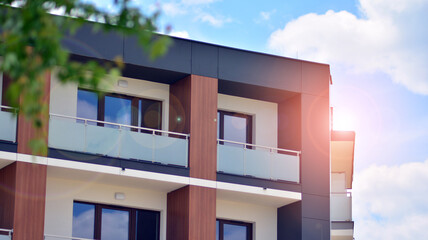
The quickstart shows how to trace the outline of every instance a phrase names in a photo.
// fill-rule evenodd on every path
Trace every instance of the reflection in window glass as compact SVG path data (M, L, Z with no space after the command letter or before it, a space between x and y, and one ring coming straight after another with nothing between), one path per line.
M141 210L137 210L136 213L136 240L158 240L159 238L160 220L160 216L159 212L153 211Z
M224 224L223 229L224 227L224 236L223 240L247 240L247 227L245 226L236 225L228 224Z
M105 112L104 121L122 124L131 125L131 100L129 99L121 98L110 96L105 96ZM117 126L109 125L105 125L109 127L113 127L117 128Z
M216 240L252 240L252 224L250 223L240 222L225 220L218 219L216 222Z
M145 99L141 99L139 102L140 110L140 119L139 121L141 125L140 126L142 127L156 129L161 129L161 120L162 106L162 102L154 100Z
M94 238L94 230L95 210L95 206L91 204L78 203L74 203L73 208L73 213L72 236L75 237L83 238L87 238L91 239Z
M247 119L242 117L235 116L229 115L225 115L224 118L224 139L243 143L247 142Z
M219 222L217 219L216 224L216 240L219 240L219 234L220 236L219 227Z
M108 209L104 208L102 209L101 230L101 240L129 240L129 212L120 210Z
M78 93L77 112L77 117L95 120L97 120L98 114L98 97L96 93L94 92L79 89ZM96 124L93 122L87 122L90 124Z

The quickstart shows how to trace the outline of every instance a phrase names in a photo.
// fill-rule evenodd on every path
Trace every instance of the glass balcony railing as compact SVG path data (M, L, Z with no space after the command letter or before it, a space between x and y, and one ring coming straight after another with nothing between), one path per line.
M49 234L45 234L44 236L44 240L96 240L94 239L82 238L66 236L55 235Z
M54 114L50 114L49 133L48 145L52 148L95 154L127 159L141 160L187 167L188 165L188 141L189 135L178 133L146 128L100 121Z
M250 176L265 179L289 181L299 183L299 178L300 152L291 150L267 147L219 139L218 138L217 155L217 171L232 174L244 176Z
M334 192L332 193L331 194L331 220L334 221L352 221L352 196L351 192Z
M0 140L8 141L12 142L16 142L16 134L17 120L16 115L13 114L15 110L9 107L5 106L0 106Z
M0 240L11 240L12 238L12 236L13 230L9 229L1 229L0 227Z

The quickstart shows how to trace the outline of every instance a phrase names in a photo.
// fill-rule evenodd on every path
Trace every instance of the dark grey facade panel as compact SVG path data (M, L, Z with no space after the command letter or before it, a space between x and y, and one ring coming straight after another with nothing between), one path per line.
M331 229L334 230L350 229L354 229L354 222L352 221L332 221L331 224Z
M124 43L124 62L130 64L153 68L161 69L178 72L190 74L191 72L191 42L186 40L178 39L173 39L173 44L168 50L167 54L153 61L149 59L147 55L139 45L136 37L130 37L126 36Z
M104 60L113 60L116 56L123 57L123 36L116 33L112 32L107 33L102 31L95 31L90 24L86 24L77 30L75 34L69 34L65 35L62 42L63 46L67 49L73 54Z
M249 52L226 48L219 47L219 79L227 80L261 86L296 92L301 92L301 62L294 60L268 55Z
M252 85L244 83L239 83L231 81L219 80L218 83L218 93L225 94L235 96L248 98L265 101L280 103L285 101L288 99L298 94L293 92L260 86Z
M302 94L301 108L302 112L302 124L301 129L302 133L301 158L301 171L302 193L305 193L329 197L330 193L330 143L329 120L330 113L329 110L329 100L330 99L308 94Z
M192 74L216 78L233 82L265 87L293 92L300 92L304 90L311 94L328 87L329 66L323 64L313 63L276 56L225 47L179 38L172 38L173 42L166 55L155 60L151 61L139 45L136 37L119 35L113 32L107 33L100 31L94 32L90 23L81 28L73 35L66 35L63 41L64 46L73 54L99 59L112 61L117 56L123 57L125 63L152 69L158 69L188 74ZM319 74L327 80L318 85ZM303 63L309 73L302 74Z
M330 222L325 220L321 220L308 218L302 218L302 240L330 240Z
M204 44L196 42L192 42L191 46L192 56L192 66L191 73L197 75L205 76L214 78L218 78L218 47L211 45Z
M260 187L274 189L289 191L296 192L301 192L301 188L300 184L283 181L275 181L264 179L247 176L242 176L230 174L222 173L217 173L217 181L231 183Z
M17 151L17 143L7 142L9 141L4 141L0 140L0 151L4 151L16 153Z
M49 148L48 153L48 157L67 160L88 163L109 166L117 167L125 169L130 169L148 171L182 176L189 177L189 169L184 167L168 165L153 163L150 161L145 161L125 159L121 159L110 157L98 155L82 153L57 149Z
M277 211L277 240L302 240L302 205L300 201L278 208Z
M330 201L329 197L315 195L302 193L302 217L318 219L329 221L330 219Z
M139 66L130 64L126 64L124 69L122 71L122 75L125 77L151 81L161 83L167 84L171 84L188 76L189 74L179 72L169 71L168 70L152 68Z

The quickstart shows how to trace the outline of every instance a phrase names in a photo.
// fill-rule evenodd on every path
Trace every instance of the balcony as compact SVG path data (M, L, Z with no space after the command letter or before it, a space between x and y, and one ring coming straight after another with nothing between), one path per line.
M331 193L331 221L352 221L352 196L351 192L335 192Z
M12 238L12 236L13 230L9 229L1 229L0 227L0 240L11 240Z
M1 121L0 128L0 140L2 140L12 142L16 142L16 133L17 119L13 112L14 111L12 108L5 106L0 106L0 123Z
M50 114L49 133L49 140L48 144L50 148L93 154L125 159L130 159L138 161L148 161L156 163L186 167L188 166L188 141L189 135L185 134L120 124L55 114Z
M292 182L299 183L299 178L300 152L296 151L277 148L267 147L250 144L218 139L217 156L217 171L229 174L254 177L263 179L288 181Z
M96 239L80 238L76 237L64 236L48 234L44 234L44 240L94 240Z

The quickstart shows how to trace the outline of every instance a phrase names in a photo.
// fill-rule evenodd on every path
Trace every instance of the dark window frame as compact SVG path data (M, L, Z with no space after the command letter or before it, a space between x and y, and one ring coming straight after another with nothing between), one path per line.
M243 118L245 118L247 122L246 131L246 143L248 144L252 144L253 142L253 116L251 115L229 111L222 110L218 110L219 116L218 123L219 121L219 134L218 138L224 140L224 117L225 115ZM225 143L220 141L220 145Z
M140 100L142 101L146 100L155 102L159 102L160 106L159 117L160 121L159 122L159 128L153 128L158 130L162 130L163 107L162 101L158 100L139 97L118 93L104 92L99 93L101 94L97 94L98 98L97 109L97 121L105 121L105 98L106 96L118 98L131 100L131 126L143 127L143 120L142 116L143 112L139 109L140 105L139 104ZM79 87L78 90L79 92L80 90L89 92L96 93L96 91L89 89ZM97 123L97 126L104 126L104 123ZM141 121L139 126L138 120L141 116ZM138 129L132 129L132 131L138 132ZM142 132L148 132L144 130L140 130Z
M252 223L237 221L222 219L216 219L216 223L217 221L219 224L219 240L224 240L224 224L234 225L238 226L242 226L246 227L247 231L247 239L245 240L253 240L253 225Z
M125 211L129 212L129 222L128 220L129 226L128 233L129 235L128 240L136 240L137 236L137 211L144 211L157 213L159 217L158 218L157 225L158 227L156 240L160 240L160 212L158 211L142 209L130 208L126 207L107 204L103 204L81 201L73 201L73 209L74 207L74 203L93 205L95 210L94 213L94 239L101 239L102 214L102 209L109 209L114 210Z

